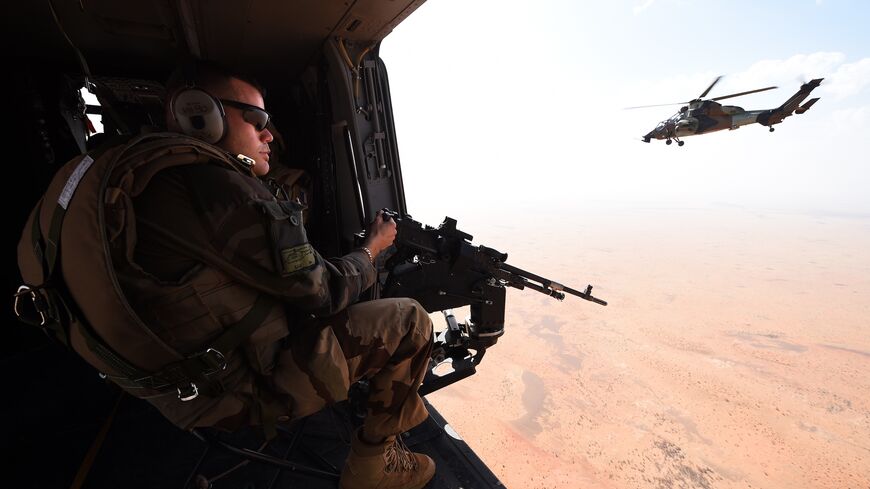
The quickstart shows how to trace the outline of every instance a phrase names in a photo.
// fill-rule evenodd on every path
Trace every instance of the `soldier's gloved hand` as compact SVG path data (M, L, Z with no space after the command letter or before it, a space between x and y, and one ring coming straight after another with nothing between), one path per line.
M397 233L395 220L390 219L389 221L384 220L383 215L383 211L378 211L374 221L369 226L366 236L366 240L364 244L371 252L374 257L393 244Z

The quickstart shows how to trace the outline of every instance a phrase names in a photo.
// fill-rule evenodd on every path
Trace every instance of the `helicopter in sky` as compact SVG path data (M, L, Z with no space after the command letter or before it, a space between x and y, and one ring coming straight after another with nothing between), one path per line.
M823 78L813 79L803 84L797 92L779 107L759 110L745 110L741 107L730 105L722 105L717 101L778 88L773 86L736 93L709 99L703 99L723 77L719 76L696 98L687 102L630 107L628 109L684 104L676 114L662 121L652 130L642 137L643 142L649 143L653 139L664 139L668 146L675 140L680 147L685 143L681 138L688 136L705 134L726 129L733 130L745 125L756 123L769 127L769 132L774 132L774 126L793 114L802 114L811 108L820 98L816 97L800 105L821 82Z

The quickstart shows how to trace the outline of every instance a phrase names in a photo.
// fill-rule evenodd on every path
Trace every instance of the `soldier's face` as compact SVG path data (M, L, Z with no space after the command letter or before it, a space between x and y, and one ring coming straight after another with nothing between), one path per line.
M256 163L253 169L254 173L259 176L265 175L269 169L270 148L269 143L273 140L273 136L268 129L258 130L253 123L244 120L242 109L224 104L226 117L227 131L224 137L217 145L235 155L240 153L253 159ZM264 102L262 95L255 87L243 81L236 79L232 79L225 93L220 93L218 98L225 98L246 104L265 109Z

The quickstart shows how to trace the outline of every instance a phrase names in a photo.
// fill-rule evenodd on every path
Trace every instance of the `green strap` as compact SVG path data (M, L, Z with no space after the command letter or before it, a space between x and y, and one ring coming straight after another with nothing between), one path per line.
M226 366L225 355L239 346L261 325L271 310L271 302L266 295L260 293L251 308L239 321L228 328L217 338L211 342L209 347L205 351L181 361L177 364L193 382L206 389L210 395L215 396L223 392L224 387L218 378L210 378L211 375L220 371Z
M37 204L34 213L34 219L31 228L31 239L33 250L37 258L43 267L43 282L45 279L45 267L44 254L42 240L42 235L40 227L41 225L41 219L40 217L42 205L44 201L42 197Z
M44 286L51 279L53 266L46 266L46 250L41 229L41 212L44 199L40 199L34 210L34 218L31 225L30 233L32 249L42 268L42 286L28 286L30 294L36 294L37 298L33 299L35 308L38 300L48 308L38 311L45 315L45 321L41 324L37 321L34 325L38 326L66 346L70 346L69 334L68 330L62 322L61 313L70 313L68 308L60 296L54 291ZM20 320L32 323L24 318ZM27 300L20 297L16 300Z
M180 361L171 363L156 373L148 374L137 368L115 353L85 327L80 328L91 350L113 369L123 374L123 377L111 376L113 381L124 387L131 388L147 388L157 390L162 390L195 384L212 396L219 395L223 390L222 384L214 375L226 367L225 355L239 346L259 327L272 309L271 302L266 295L260 294L249 311L236 323L232 325L205 349Z
M93 151L84 155L79 161L74 172L70 176L67 182L67 186L75 177L77 181L71 190L71 194L66 196L66 204L61 205L61 201L67 189L65 185L52 215L49 229L48 236L43 236L46 246L45 253L45 257L47 268L47 275L46 282L50 280L54 275L54 269L57 263L62 228L66 209L79 184L86 174L97 160L103 156L112 146L104 144ZM84 160L90 159L89 163Z
M114 370L123 374L125 378L135 383L139 379L150 377L150 375L129 363L124 358L117 354L94 334L89 326L80 320L81 325L79 331L85 339L89 349L105 363ZM151 387L146 385L141 385L138 387Z
M211 343L211 348L223 353L227 352L234 349L243 343L262 323L266 318L271 309L272 302L266 294L260 294L251 308L242 319L229 328Z
M52 216L48 234L45 240L46 245L45 250L45 257L47 268L47 277L54 277L54 271L57 261L59 246L61 231L66 210L59 203L55 208Z
M253 395L258 412L263 433L267 441L274 439L277 435L277 417L283 413L269 391L262 389L256 381L253 386Z

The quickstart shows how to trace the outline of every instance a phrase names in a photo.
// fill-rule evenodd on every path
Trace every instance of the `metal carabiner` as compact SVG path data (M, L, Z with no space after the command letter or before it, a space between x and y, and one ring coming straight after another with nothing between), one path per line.
M184 386L184 391L179 385L177 388L178 397L180 401L185 402L190 401L198 397L199 394L198 389L195 383L189 382L188 386Z
M40 305L44 300L42 297L38 296L35 290L26 285L20 285L16 293L13 308L16 315L19 319L25 322L32 322L24 318L22 311L20 309L20 301L22 296L28 295L33 305L35 311L39 314L40 320L39 326L45 326L47 322L46 315Z

